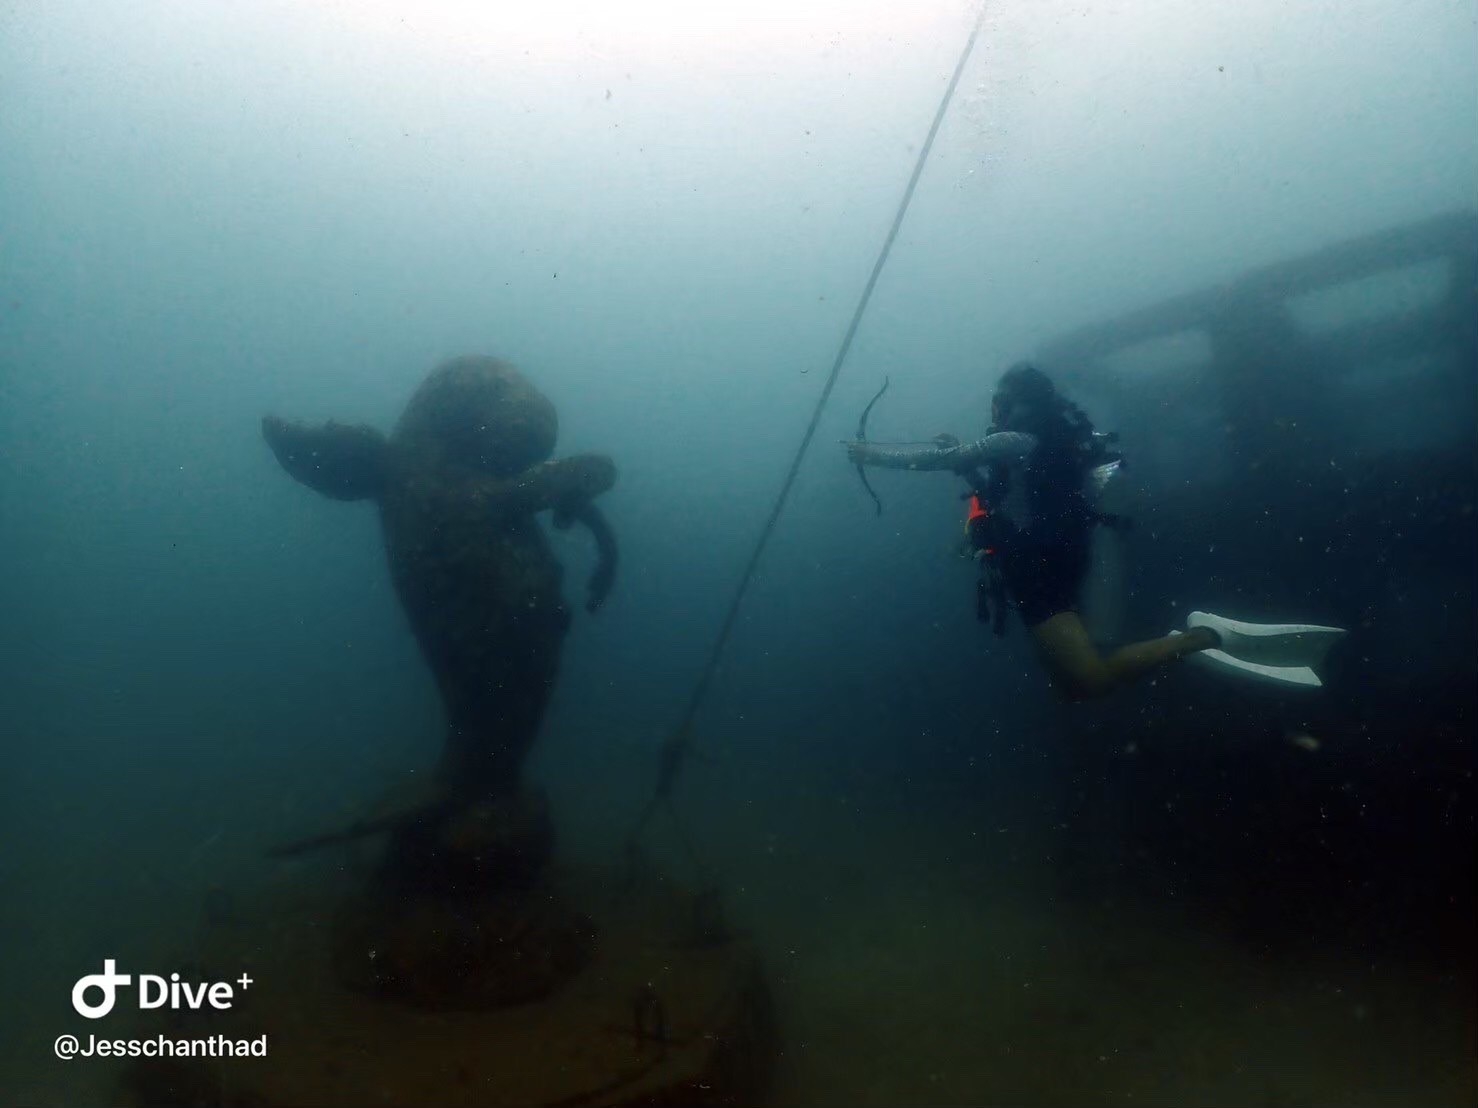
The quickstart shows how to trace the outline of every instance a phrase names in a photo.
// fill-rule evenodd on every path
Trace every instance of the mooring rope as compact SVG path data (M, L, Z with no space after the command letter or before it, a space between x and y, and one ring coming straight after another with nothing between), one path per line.
M671 791L691 749L693 722L711 682L756 569L786 503L880 277L901 228L934 142L984 22L986 7L983 1L932 121L895 214L832 363L830 371L765 524L743 570L717 634L679 722L660 748L656 788L651 799L642 811L628 839L628 858L635 857L642 834L658 808L670 802Z

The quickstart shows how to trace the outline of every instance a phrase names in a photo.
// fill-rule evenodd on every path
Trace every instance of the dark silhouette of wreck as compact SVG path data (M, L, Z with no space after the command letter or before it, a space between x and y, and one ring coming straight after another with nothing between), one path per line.
M1349 461L1371 450L1370 418L1391 420L1391 404L1410 412L1413 401L1432 418L1408 433L1408 442L1426 444L1440 436L1471 449L1478 410L1478 213L1461 211L1371 234L1246 273L1222 285L1201 289L1062 335L1041 349L1041 360L1076 395L1107 402L1124 437L1134 440L1137 459L1157 474L1172 455L1181 466L1191 439L1222 451L1213 470L1229 469L1245 478L1271 468ZM1145 371L1110 372L1136 362L1149 364Z
M1061 857L1065 877L1090 896L1140 882L1153 895L1202 905L1207 921L1276 948L1346 939L1372 954L1431 960L1471 979L1475 971L1475 865L1474 719L1478 712L1478 214L1465 210L1363 236L1067 333L1041 348L1040 361L1103 427L1118 429L1140 493L1130 533L1129 637L1163 630L1194 606L1254 620L1329 622L1352 631L1329 666L1328 687L1311 696L1186 674L1182 696L1131 689L1090 718L1073 716L1074 739L1057 756L1064 814L1078 832Z

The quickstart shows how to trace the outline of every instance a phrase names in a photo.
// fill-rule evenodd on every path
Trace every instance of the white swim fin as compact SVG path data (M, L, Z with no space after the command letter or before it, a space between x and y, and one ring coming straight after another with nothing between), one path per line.
M1187 628L1208 627L1220 637L1222 647L1198 652L1186 657L1202 667L1266 683L1319 688L1323 683L1312 667L1323 662L1332 644L1347 633L1344 629L1309 624L1253 624L1195 610L1187 618Z

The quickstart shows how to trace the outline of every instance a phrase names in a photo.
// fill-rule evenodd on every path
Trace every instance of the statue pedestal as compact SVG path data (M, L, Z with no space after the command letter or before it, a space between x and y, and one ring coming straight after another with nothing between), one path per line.
M754 1104L763 1100L776 1047L769 997L757 956L748 942L715 926L711 902L652 878L619 895L617 875L583 872L555 876L524 895L580 905L591 927L584 966L553 992L534 1002L480 1010L469 1003L479 990L473 981L451 998L418 993L414 1005L346 979L344 914L364 912L363 889L347 880L331 888L317 874L238 911L217 911L200 942L201 974L212 979L253 978L230 1010L174 1014L163 1034L170 1038L267 1039L268 1057L141 1059L130 1071L127 1088L140 1107L205 1106L268 1108L315 1105L469 1108L571 1106Z

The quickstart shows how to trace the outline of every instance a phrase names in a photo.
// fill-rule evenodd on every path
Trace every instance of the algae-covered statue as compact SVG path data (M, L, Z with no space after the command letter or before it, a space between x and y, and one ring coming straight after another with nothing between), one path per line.
M613 580L615 548L610 531L592 500L615 483L615 465L603 455L583 455L551 461L557 433L556 409L514 367L490 357L462 357L438 366L420 386L388 439L372 427L336 424L308 427L267 416L262 433L285 470L299 482L333 499L374 499L379 505L393 583L446 703L447 741L440 777L449 792L472 800L511 792L534 738L556 675L559 651L571 620L561 594L562 569L549 547L535 513L552 509L556 527L579 520L594 534L601 555L586 607L595 610Z
M373 428L332 423L311 427L268 416L262 432L283 468L296 480L333 499L377 501L393 583L442 694L447 736L435 781L340 830L278 848L279 857L379 831L391 832L390 847L366 896L345 909L338 928L341 976L360 987L431 1006L509 1003L541 995L581 964L591 941L583 922L538 887L553 844L552 824L541 794L520 789L520 773L550 696L570 616L562 596L562 573L536 515L550 510L557 528L582 523L595 537L598 559L585 606L598 608L615 578L615 538L592 500L613 486L616 472L609 457L588 455L552 460L558 421L552 403L512 366L489 357L462 357L438 366L418 388L389 438Z

